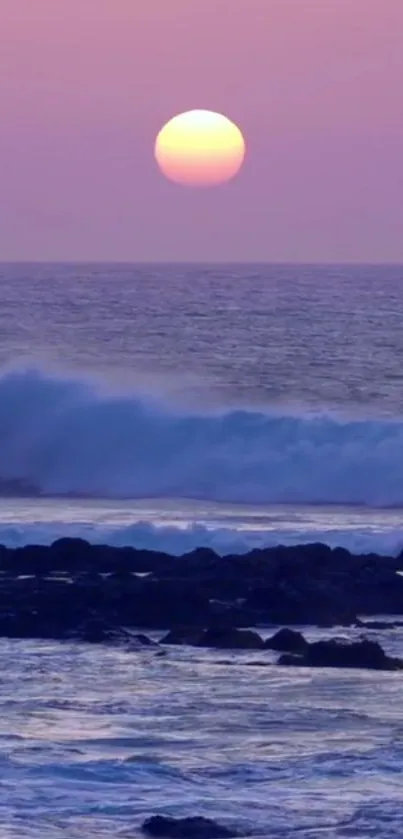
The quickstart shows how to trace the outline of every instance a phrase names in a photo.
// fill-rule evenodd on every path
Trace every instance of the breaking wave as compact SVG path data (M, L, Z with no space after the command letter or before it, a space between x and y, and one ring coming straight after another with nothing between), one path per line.
M43 495L69 495L118 498L175 497L246 503L339 504L393 507L403 505L403 420L348 420L330 416L284 415L253 410L230 410L212 413L175 408L168 403L136 394L126 395L109 394L82 380L47 375L36 371L4 372L0 379L0 484L3 492L36 492Z

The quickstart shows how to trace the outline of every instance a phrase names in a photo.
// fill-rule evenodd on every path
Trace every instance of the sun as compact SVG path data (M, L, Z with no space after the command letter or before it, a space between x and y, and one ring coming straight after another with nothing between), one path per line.
M192 110L176 116L163 126L155 141L155 158L162 173L170 180L186 186L205 187L221 184L231 180L240 170L244 161L246 148L244 138L239 128L230 120L222 114L204 110Z

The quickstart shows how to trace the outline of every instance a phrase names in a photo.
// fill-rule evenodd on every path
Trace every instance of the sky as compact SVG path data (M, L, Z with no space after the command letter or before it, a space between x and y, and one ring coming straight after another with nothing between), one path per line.
M0 0L0 260L75 260L172 261L403 262L403 0ZM247 144L247 157L241 174L228 184L202 191L175 185L161 176L153 157L154 140L161 126L176 113L197 108L221 111L240 126Z

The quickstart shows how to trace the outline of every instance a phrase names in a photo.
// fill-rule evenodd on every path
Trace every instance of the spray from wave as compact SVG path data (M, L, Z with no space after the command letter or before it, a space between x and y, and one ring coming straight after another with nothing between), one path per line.
M329 416L289 416L250 410L234 410L211 414L198 410L175 409L167 403L135 394L122 396L104 393L91 384L32 371L6 372L0 379L0 482L5 493L7 487L30 487L45 495L78 495L115 498L176 497L245 503L336 504L359 504L371 506L403 506L403 420L344 420Z

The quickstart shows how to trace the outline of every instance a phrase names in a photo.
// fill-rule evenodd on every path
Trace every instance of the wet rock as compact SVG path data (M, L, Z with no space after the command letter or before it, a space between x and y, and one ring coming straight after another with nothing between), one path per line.
M174 645L185 645L196 646L201 637L201 630L190 627L179 627L169 631L161 640L161 644Z
M208 628L200 637L195 646L222 649L228 649L259 650L263 649L265 645L263 640L258 633L251 630L216 628Z
M192 625L202 627L208 625L210 614L208 599L198 586L191 582L173 579L142 579L141 588L136 595L125 599L125 590L120 590L119 595L124 606L127 617L128 625L147 628L162 629L168 627Z
M348 643L335 639L331 639L308 644L303 654L286 654L280 657L278 664L287 666L333 668L350 668L393 671L403 669L403 661L387 656L383 649L377 642L366 640Z
M301 574L300 569L288 568L288 577L268 587L259 587L251 591L245 602L245 607L259 612L262 619L271 624L334 626L349 626L356 623L356 612L353 606L350 606L345 595L331 590L333 582L329 579L320 579L310 578L306 568L301 580L297 575L293 578L292 574Z
M93 617L83 621L73 628L67 627L64 634L60 633L60 638L64 638L90 644L106 644L124 647L130 650L135 650L148 647L154 647L159 648L158 644L147 636L142 634L135 634L124 628L115 625L97 617Z
M273 636L265 641L264 646L268 649L282 652L303 653L308 646L308 643L302 634L298 631L287 628L282 628Z
M125 630L116 626L112 626L99 619L94 618L80 625L74 634L74 638L84 643L95 644L105 643L124 646L132 644L135 640L133 636Z
M132 643L135 642L142 646L157 647L159 646L157 642L145 635L141 633L132 634L130 635Z
M238 834L219 824L212 820L202 817L176 818L160 816L153 816L144 822L142 828L143 832L152 837L160 837L168 839L234 839Z
M403 577L395 573L403 561L374 555L355 556L342 549L332 550L323 544L255 550L242 556L219 557L212 551L203 549L178 558L152 551L92 545L81 539L59 539L49 547L30 545L15 550L0 546L0 635L12 637L64 638L79 637L79 629L95 618L105 625L104 629L92 627L83 632L97 643L110 642L110 628L128 627L138 630L172 630L164 640L167 644L184 643L230 649L264 649L263 641L257 636L237 636L235 631L265 624L293 627L304 625L362 625L355 615L403 615ZM303 652L298 640L289 635L289 641L276 641L280 652ZM362 628L382 629L380 623L376 622ZM205 627L213 627L209 635L205 636ZM182 627L191 627L187 638Z
M202 631L194 628L180 628L171 630L161 641L162 644L181 645L187 645L195 647L202 647L218 649L230 649L259 650L264 648L264 643L259 634L251 630L221 627L212 627Z

